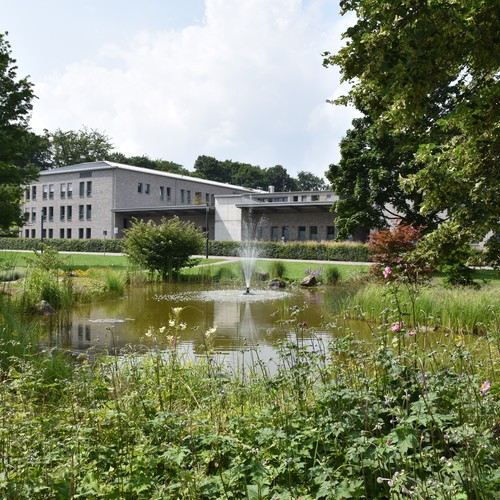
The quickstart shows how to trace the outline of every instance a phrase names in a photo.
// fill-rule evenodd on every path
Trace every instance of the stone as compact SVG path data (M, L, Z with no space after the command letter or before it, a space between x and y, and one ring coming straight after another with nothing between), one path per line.
M305 287L309 287L316 286L317 284L317 280L315 276L313 275L308 275L310 276L306 276L301 282L300 285Z
M273 279L269 282L269 287L274 288L285 288L286 286L285 282L277 278Z

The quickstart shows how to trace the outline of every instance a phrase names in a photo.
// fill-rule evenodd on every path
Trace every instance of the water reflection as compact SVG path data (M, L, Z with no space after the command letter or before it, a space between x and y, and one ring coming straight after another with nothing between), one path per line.
M299 323L306 321L309 328L317 335L328 340L334 332L325 326L336 311L328 305L334 302L329 297L331 291L324 289L284 291L263 289L253 291L252 295L244 295L243 291L218 287L210 289L195 285L157 285L133 290L120 300L111 300L79 306L62 317L53 317L47 320L47 336L50 343L81 352L92 349L116 352L128 345L137 345L145 342L145 334L151 326L156 330L169 324L173 307L182 307L181 320L188 326L179 333L179 346L194 354L204 352L203 332L216 325L214 349L230 357L234 354L258 346L263 358L268 359L274 355L276 342L291 336ZM300 312L290 322L291 312L295 308L300 308Z

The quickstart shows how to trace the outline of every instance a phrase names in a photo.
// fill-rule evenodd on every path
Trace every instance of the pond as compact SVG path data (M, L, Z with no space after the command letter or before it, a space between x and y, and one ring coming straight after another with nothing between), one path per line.
M173 308L182 308L180 320L186 327L178 332L178 347L195 356L204 352L203 332L215 326L214 350L230 360L238 358L240 353L255 347L263 360L270 359L274 354L277 341L293 338L298 331L307 338L319 338L327 342L337 331L330 323L338 310L338 303L347 290L341 286L332 288L256 289L245 295L244 290L224 287L188 284L159 284L131 289L125 297L115 300L108 300L79 306L61 316L49 317L46 322L46 342L51 345L58 345L74 352L101 351L117 353L126 346L146 344L151 341L145 335L151 328L156 332L163 327L169 327ZM360 336L369 336L368 328L364 323L351 322L350 326L355 328ZM287 321L295 307L300 309L292 321ZM297 326L304 324L304 329Z

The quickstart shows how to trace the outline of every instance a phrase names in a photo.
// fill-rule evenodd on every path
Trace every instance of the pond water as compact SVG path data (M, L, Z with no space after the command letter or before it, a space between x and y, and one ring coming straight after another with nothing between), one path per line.
M48 344L61 346L75 352L98 351L118 352L126 346L151 343L146 334L151 328L156 332L164 326L168 330L173 308L182 308L180 320L186 327L177 332L178 340L177 345L192 355L204 353L203 333L213 327L217 327L214 339L214 350L229 359L237 358L240 353L257 346L262 360L270 359L274 354L277 341L294 337L298 332L308 338L320 338L326 342L339 331L330 324L337 311L339 299L346 292L342 287L297 289L254 289L251 294L245 294L244 290L217 286L210 287L190 284L163 284L131 289L123 298L78 306L63 316L48 318L46 323ZM351 322L350 326L356 328L360 336L368 336L368 327L362 323ZM288 321L295 307L300 309L292 321ZM308 326L303 329L297 326L305 322Z

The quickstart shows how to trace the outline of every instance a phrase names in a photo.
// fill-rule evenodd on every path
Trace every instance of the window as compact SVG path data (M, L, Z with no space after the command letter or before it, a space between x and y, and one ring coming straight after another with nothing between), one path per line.
M73 191L72 187L72 183L68 183L67 186L67 198L70 199L72 198Z
M306 238L306 227L304 226L299 226L298 229L298 240L305 240Z
M31 191L31 197L33 201L35 201L37 196L37 188L36 186L32 186Z
M92 196L92 181L87 181L86 185L87 189L86 192L88 197Z
M43 207L42 210L42 217L45 221L47 217L47 207Z
M79 239L83 239L84 237L84 230L83 228L79 228L78 232L79 238Z
M91 239L91 228L86 228L86 237L87 239Z
M54 207L50 206L52 207L49 207L48 212L48 217L49 221L53 221L54 217Z
M180 192L181 194L181 204L184 204L185 202L185 190L183 189L182 188Z
M67 239L71 239L72 237L72 230L71 228L67 228L66 233L66 237Z
M138 193L142 193L143 191L143 183L139 182L141 183L138 183Z
M49 199L52 200L54 199L54 186L55 185L51 184L49 186Z
M25 190L25 198L26 200L30 200L30 190L31 189L27 188Z
M87 178L92 177L92 171L84 171L86 172L82 172L79 174L79 178Z
M37 209L33 208L31 210L31 222L34 223L36 222L36 210Z
M301 195L301 201L307 201L307 195Z
M327 226L327 232L326 239L332 241L330 240L334 240L335 236L335 227L333 226Z
M277 241L279 237L278 228L277 226L273 226L272 228L271 226L271 241Z
M166 189L166 197L167 201L170 201L171 197L171 189L172 188L168 187Z
M31 230L27 229L25 231L25 238L29 238L30 231Z
M50 228L48 230L48 238L52 239L53 237L53 230L54 229Z
M299 195L294 195L292 199L294 202L297 202L299 197L297 196Z
M145 194L150 194L150 184L145 184Z
M80 221L84 220L84 212L85 208L84 205L79 205L79 219Z
M60 197L61 199L65 199L66 197L66 185L67 184L64 183L60 184Z
M316 226L310 226L309 232L310 236L310 240L318 240L318 227Z
M207 206L210 202L210 194L208 193L206 193L205 198L205 202Z
M160 195L160 199L163 200L165 199L165 190L164 186L160 186L159 189Z
M47 230L44 228L41 232L41 238L46 238L47 236Z
M85 195L85 181L84 183L83 181L79 183L79 194L80 198L84 197Z
M319 195L311 195L311 201L319 201L320 197Z
M43 185L42 189L43 191L42 198L43 200L47 200L48 196L48 187L47 185Z
M67 216L67 221L71 221L72 219L72 207L70 204L68 207L67 205L66 218Z
M92 218L92 205L86 205L86 218L87 220L91 220Z
M60 220L63 221L65 220L65 206L60 206Z
M284 226L282 229L282 237L286 240L284 241L289 241L289 228L288 226Z
M187 204L191 204L191 191L189 190L187 190Z
M64 238L65 231L64 228L60 228L60 232L59 236L61 239Z
M34 238L36 237L36 231L37 230L33 229L31 231L31 237Z

